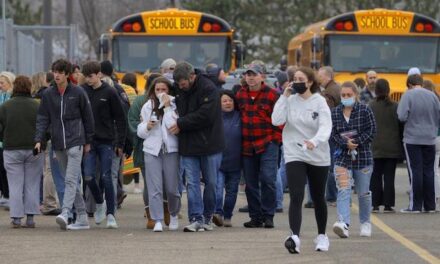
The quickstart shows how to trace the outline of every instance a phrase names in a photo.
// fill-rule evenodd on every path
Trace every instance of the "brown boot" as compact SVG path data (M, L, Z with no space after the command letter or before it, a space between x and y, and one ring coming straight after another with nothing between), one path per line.
M168 202L166 201L163 202L164 210L164 222L166 226L169 226L170 222L170 215L168 207Z
M146 217L147 219L146 224L146 228L149 229L153 229L155 224L155 223L151 217L149 210L149 207L146 207L145 210Z

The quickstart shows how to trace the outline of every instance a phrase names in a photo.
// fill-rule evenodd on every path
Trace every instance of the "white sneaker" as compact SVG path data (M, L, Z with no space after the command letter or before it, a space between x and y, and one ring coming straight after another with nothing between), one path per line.
M67 226L67 230L85 230L90 229L90 228L87 216L86 214L82 215L79 215L75 223L71 224Z
M9 208L9 199L7 199L3 197L1 197L0 200L0 207L5 207L7 205Z
M367 222L366 222L362 224L361 223L360 230L360 236L363 237L371 237L371 223Z
M171 214L170 219L169 230L172 231L178 230L179 226L178 220L178 216L172 216Z
M155 224L153 231L156 232L162 232L163 230L163 229L161 221L157 221Z
M104 221L106 217L106 204L104 200L103 204L96 204L96 212L94 213L95 223L98 225Z
M320 234L319 234L315 240L316 247L315 248L316 251L323 251L327 252L329 248L329 240L327 236L328 235Z
M60 227L63 230L67 230L68 221L67 212L68 211L64 211L56 217L56 222Z
M133 191L134 194L139 194L143 193L143 190L140 188L134 188Z
M289 252L289 253L294 254L299 254L300 252L300 240L298 236L296 235L292 235L288 237L287 237L284 244L286 248Z
M117 229L118 227L117 223L115 219L114 215L110 214L107 217L107 224L106 228L111 229Z
M349 236L349 231L347 226L344 222L340 221L337 221L333 226L333 230L339 237L344 238L348 238Z

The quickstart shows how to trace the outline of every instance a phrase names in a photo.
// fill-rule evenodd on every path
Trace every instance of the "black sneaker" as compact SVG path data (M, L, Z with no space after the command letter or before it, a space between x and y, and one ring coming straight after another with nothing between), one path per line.
M273 219L265 219L264 224L264 228L274 228L274 224Z
M384 211L384 213L395 213L395 212L394 208L393 208L389 206L385 206Z
M244 223L243 226L247 228L259 228L263 227L263 223L260 221L255 220L251 219L250 221Z
M372 213L379 213L380 211L379 207L378 206L374 206L372 210Z
M307 202L304 206L304 208L314 208L314 206L313 202Z
M248 213L249 211L248 205L245 206L238 209L240 210L237 211L244 213Z

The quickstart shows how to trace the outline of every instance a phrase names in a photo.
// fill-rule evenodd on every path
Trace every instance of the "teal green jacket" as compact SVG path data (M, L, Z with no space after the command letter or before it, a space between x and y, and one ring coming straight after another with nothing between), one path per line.
M139 138L137 135L137 127L140 122L140 118L141 110L143 106L147 101L147 95L138 95L134 100L132 104L128 113L129 132L131 133L133 140L133 162L135 167L144 167L143 139Z

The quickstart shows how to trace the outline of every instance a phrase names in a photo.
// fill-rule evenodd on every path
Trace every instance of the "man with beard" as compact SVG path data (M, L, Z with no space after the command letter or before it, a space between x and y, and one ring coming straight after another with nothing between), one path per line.
M367 86L361 91L360 95L360 99L361 103L366 104L368 104L370 100L376 97L375 92L375 86L377 78L377 73L374 71L371 70L367 72L366 75Z

